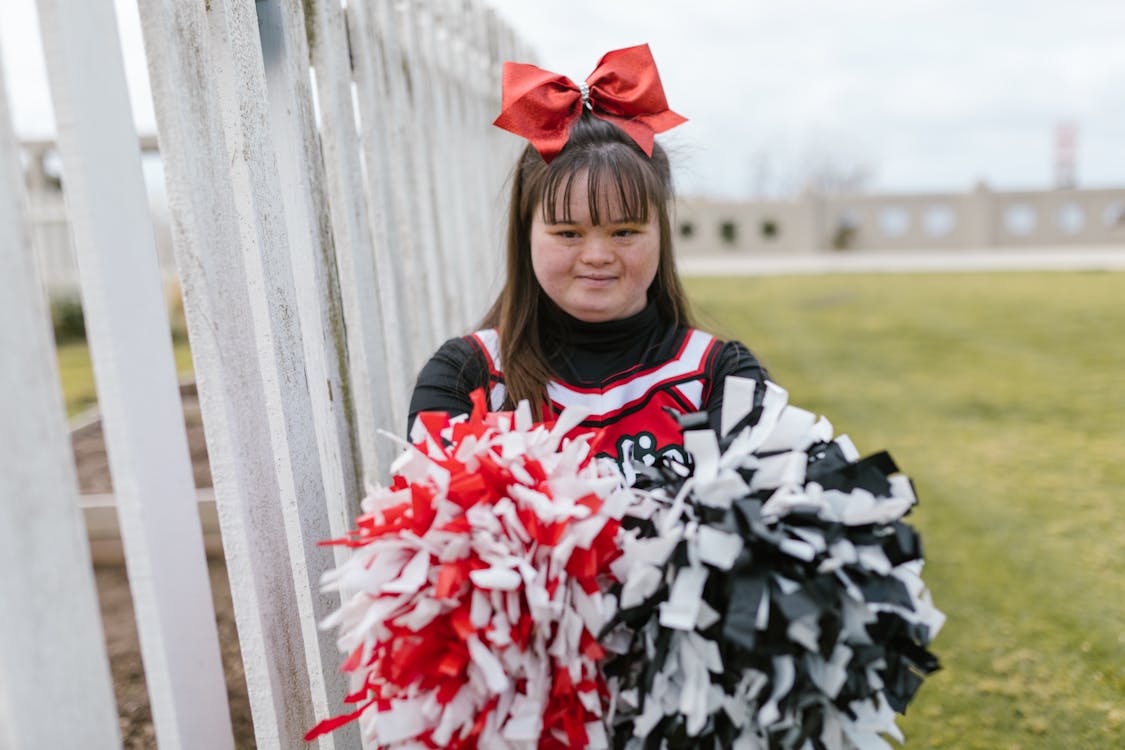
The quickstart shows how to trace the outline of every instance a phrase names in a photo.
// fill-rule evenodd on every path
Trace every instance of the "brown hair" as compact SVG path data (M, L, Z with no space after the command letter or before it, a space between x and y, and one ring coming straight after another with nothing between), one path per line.
M557 223L559 208L569 213L571 190L577 177L586 175L590 215L596 225L609 205L620 206L630 221L647 222L650 209L657 212L660 239L658 272L648 291L648 300L655 304L663 320L676 325L692 325L692 316L675 266L669 212L674 195L668 158L660 145L654 145L652 156L646 156L637 144L615 125L586 113L571 126L567 145L548 165L531 145L525 149L514 170L509 211L505 284L480 326L498 328L508 407L526 398L536 419L541 419L547 384L554 376L543 347L547 311L554 304L540 286L532 266L530 240L533 211L540 210L548 223Z

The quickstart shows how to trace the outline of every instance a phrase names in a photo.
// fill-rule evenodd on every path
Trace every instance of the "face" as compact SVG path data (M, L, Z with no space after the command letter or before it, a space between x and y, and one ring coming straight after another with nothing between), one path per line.
M530 241L533 269L540 286L561 309L577 319L588 322L603 322L624 318L641 311L647 303L647 291L658 271L660 242L657 210L649 209L647 222L628 221L622 216L623 211L612 203L599 213L600 224L593 224L589 211L586 178L579 174L573 182L569 211L556 211L560 223L548 224L540 209L533 216ZM604 190L603 195L612 194L612 190Z

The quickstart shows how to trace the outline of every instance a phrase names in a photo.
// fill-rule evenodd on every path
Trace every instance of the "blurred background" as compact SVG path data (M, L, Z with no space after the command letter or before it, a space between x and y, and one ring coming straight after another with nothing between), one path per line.
M671 106L690 119L663 139L678 151L679 188L683 195L738 200L795 195L808 186L881 192L965 191L981 181L996 190L1044 190L1062 186L1119 187L1125 179L1125 153L1118 147L1125 128L1125 51L1118 36L1125 25L1125 7L1111 0L1090 0L1070 5L1037 0L917 0L913 2L801 0L786 3L697 1L688 10L671 3L625 0L524 3L517 0L496 0L490 3L536 51L538 65L580 81L605 51L644 42L652 47ZM35 27L34 0L5 0L1 31L17 135L32 140L50 137L54 124ZM156 132L134 2L116 0L138 131ZM1060 155L1071 164L1063 175Z
M690 271L693 256L803 254L826 250L978 250L999 248L1078 247L1076 258L1092 246L1125 243L1125 152L1119 146L1125 130L1125 49L1117 40L1125 19L1121 3L1094 0L1073 6L1047 2L971 1L731 3L703 0L685 14L663 3L613 2L526 3L500 0L491 4L534 51L538 65L581 81L606 51L647 41L653 49L669 101L689 122L661 137L672 155L680 198L678 248ZM24 142L35 227L48 285L64 290L77 284L72 265L67 263L66 232L58 190L61 168L53 143L54 123L32 0L6 0L0 18L0 33L17 136ZM127 74L164 265L172 267L156 131L135 2L116 1Z
M1125 362L1125 75L1125 3L1107 0L1065 4L1043 0L889 0L693 3L492 0L491 4L534 51L540 66L582 81L605 51L646 42L652 47L670 105L690 121L661 137L672 156L680 199L676 215L677 249L698 312L710 329L747 342L798 405L824 413L866 453L887 448L917 484L922 504L913 518L927 544L927 581L950 622L934 645L946 668L926 682L903 722L909 748L1105 748L1125 746L1125 394L1119 382ZM88 520L96 524L112 503L62 189L64 185L33 0L5 0L0 7L0 45L16 135L21 142L36 250L52 305L59 359ZM115 1L168 299L200 489L210 484L170 243L163 179L135 2ZM143 748L153 741L124 580L109 540L98 576L111 648L119 649L115 677L127 744ZM231 700L244 700L219 557L211 577L228 634Z

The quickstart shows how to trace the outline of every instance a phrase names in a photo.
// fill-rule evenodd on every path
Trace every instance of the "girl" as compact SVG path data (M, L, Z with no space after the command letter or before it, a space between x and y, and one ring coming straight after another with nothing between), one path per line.
M762 380L768 376L752 354L739 342L722 342L695 327L674 261L669 213L674 198L668 156L652 136L685 120L669 110L647 46L609 52L582 86L528 65L505 64L503 111L496 124L530 139L514 170L507 236L506 283L476 333L447 341L421 370L410 405L410 423L419 411L470 412L470 392L484 387L492 409L510 408L526 398L536 419L550 418L571 404L587 408L589 416L578 429L600 429L593 448L618 460L639 459L650 465L666 455L683 460L680 429L674 415L705 411L717 428L726 376L735 375Z

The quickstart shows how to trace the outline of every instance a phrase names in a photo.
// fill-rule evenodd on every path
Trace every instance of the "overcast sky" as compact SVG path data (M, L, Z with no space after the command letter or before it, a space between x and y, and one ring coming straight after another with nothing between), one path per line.
M1054 184L1054 131L1060 122L1077 126L1077 174L1079 186L1125 186L1125 0L765 0L676 2L628 0L490 1L537 53L539 65L578 80L585 78L605 51L647 41L653 49L671 107L691 120L665 137L674 150L681 193L744 197L758 190L791 187L812 164L869 169L871 190L964 190L982 178L995 188L1049 188ZM17 133L29 138L54 129L33 26L33 0L0 0L0 36ZM146 86L134 1L116 0L126 17L122 32L134 92ZM152 129L151 106L138 95L135 106L138 125Z

